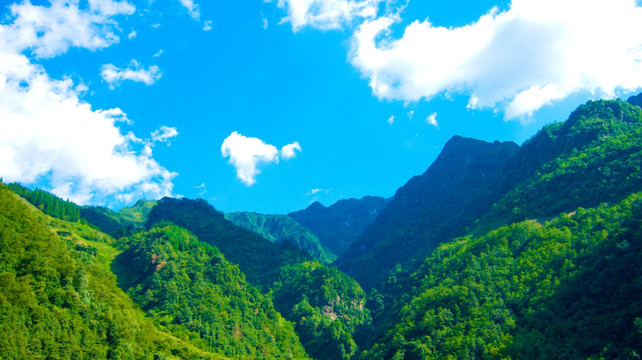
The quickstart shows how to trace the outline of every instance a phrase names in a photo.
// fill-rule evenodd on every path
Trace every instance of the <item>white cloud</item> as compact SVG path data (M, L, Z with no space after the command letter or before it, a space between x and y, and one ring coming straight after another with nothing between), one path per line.
M494 9L474 23L462 27L448 28L434 26L427 20L422 22L416 21L406 27L402 37L396 40L390 37L390 27L400 19L393 15L365 21L354 34L350 61L369 79L374 94L380 98L413 101L431 98L441 93L460 92L470 94L469 108L502 108L507 118L525 118L541 107L580 91L587 91L602 96L616 96L619 91L632 91L642 86L642 11L633 0L513 0L509 10L502 12Z
M80 47L95 50L107 47L118 42L119 38L114 31L119 31L116 22L111 18L118 15L130 15L134 13L136 7L125 1L99 0L90 0L88 8L80 9L77 1L51 0L51 7L35 5L26 2L9 6L11 15L14 20L12 24L3 26L0 35L0 46L5 50L19 51L30 49L36 57L47 58L66 52L69 47Z
M18 181L27 185L38 184L65 198L84 204L89 203L106 205L127 203L139 197L154 198L172 194L172 179L177 175L162 167L152 158L151 147L145 145L141 150L141 141L131 132L123 136L117 124L132 123L120 108L93 110L91 105L79 99L79 93L86 91L88 86L81 84L77 86L70 80L51 79L42 66L32 62L25 54L41 57L50 57L64 52L70 47L81 47L94 50L109 46L119 40L113 31L119 27L112 17L117 15L133 13L134 9L129 3L104 0L90 0L87 8L80 10L76 2L53 0L50 7L35 6L27 2L10 6L13 23L0 24L0 130L0 175L7 181Z
M223 142L221 148L221 153L224 158L229 157L229 163L233 165L236 169L238 179L248 186L252 185L256 182L255 178L260 172L256 167L262 163L279 163L279 150L274 146L266 143L262 140L258 138L244 136L235 131L228 136ZM297 141L293 143L286 145L282 148L281 155L287 160L295 155L295 149L300 151L301 149Z
M302 151L300 144L298 142L294 142L294 143L289 144L282 147L281 152L281 156L284 160L288 160L294 158L297 154L297 150L298 152Z
M388 119L387 121L389 125L393 125L395 120L395 116L393 115L391 115Z
M163 48L162 50L161 48L157 53L153 54L152 57L157 58L161 56L164 52Z
M264 15L262 11L261 13L261 21L262 25L261 25L264 30L267 30L269 25L268 20Z
M412 119L414 114L414 110L410 110L407 114L410 120L411 119Z
M204 25L203 30L206 31L210 31L212 28L212 20L208 20L204 22Z
M128 34L128 38L130 39L134 39L137 35L137 31L133 30Z
M110 88L114 89L117 84L118 86L122 80L129 80L137 82L142 82L147 85L151 85L161 78L161 73L158 66L153 65L145 69L135 60L132 60L128 68L124 69L120 69L112 64L106 64L101 67L101 77L108 83Z
M170 144L170 139L175 137L178 135L178 131L175 127L161 126L161 128L155 131L151 134L152 140L152 142L161 142L165 143Z
M307 26L323 30L336 29L340 29L345 25L350 23L355 19L374 18L377 14L379 5L383 0L278 0L277 5L279 8L286 9L288 16L282 18L281 23L290 22L295 32Z
M437 113L436 112L429 115L426 120L428 124L437 128L439 127L436 119L437 115Z
M199 5L197 4L192 0L179 0L182 6L188 11L190 15L193 19L198 20L200 19L200 12Z

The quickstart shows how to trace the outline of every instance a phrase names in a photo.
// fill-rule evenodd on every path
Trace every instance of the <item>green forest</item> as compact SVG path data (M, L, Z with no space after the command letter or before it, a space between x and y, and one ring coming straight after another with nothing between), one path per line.
M370 197L341 202L327 208L319 204L284 216L245 213L223 214L205 200L167 197L156 201L141 200L118 211L96 206L80 206L41 189L32 190L19 184L0 184L0 334L0 359L314 359L318 360L513 359L640 359L642 355L642 108L621 100L599 100L580 105L565 122L549 124L522 145L454 137L426 172L409 180L391 199Z

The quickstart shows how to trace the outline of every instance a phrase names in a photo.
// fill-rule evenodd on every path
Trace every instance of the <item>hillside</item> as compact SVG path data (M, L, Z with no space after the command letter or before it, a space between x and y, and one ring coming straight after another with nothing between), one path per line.
M304 251L314 258L326 263L331 263L337 258L332 252L323 247L319 239L309 230L290 217L285 215L267 215L250 212L225 213L225 218L236 225L260 235L264 238L274 243L279 244L285 242L289 243Z
M290 213L288 215L307 228L319 238L322 244L336 255L340 255L344 253L357 238L366 227L372 223L389 200L381 197L371 196L367 196L360 199L351 199L341 200L330 206L326 207L318 202L313 203L306 209Z
M109 237L79 223L71 223L49 217L19 198L4 185L0 184L0 331L3 335L0 339L0 357L7 359L33 359L37 358L86 359L128 358L146 359L169 358L200 359L222 359L223 357L199 350L190 344L159 331L122 290L117 287L115 277L109 270L109 264L116 251L106 243L112 241Z

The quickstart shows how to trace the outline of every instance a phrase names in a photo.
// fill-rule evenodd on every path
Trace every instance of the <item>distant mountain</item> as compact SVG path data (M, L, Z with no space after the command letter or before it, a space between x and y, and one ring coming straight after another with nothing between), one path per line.
M330 206L326 207L317 201L304 210L293 212L288 215L305 227L311 230L320 240L323 245L335 254L340 255L344 253L366 227L372 223L389 200L381 197L371 196L367 196L360 199L351 199L341 200Z
M300 249L306 252L313 257L325 263L331 263L336 259L336 255L322 246L320 240L309 230L290 217L285 215L266 215L248 212L225 213L225 218L236 225L258 234L270 241L279 244L285 242L291 243Z
M92 225L96 226L102 231L116 238L132 234L143 229L150 211L157 203L157 201L138 200L134 206L130 207L126 207L116 211L100 206L83 206L80 210L80 216Z
M415 177L397 191L394 197L375 220L336 262L337 266L353 276L367 289L383 281L397 264L407 265L414 259L423 259L442 242L456 236L465 234L467 226L472 225L474 220L490 208L493 199L489 198L487 189L496 182L509 159L513 157L520 147L512 142L489 142L455 136L446 143L440 155L424 174Z

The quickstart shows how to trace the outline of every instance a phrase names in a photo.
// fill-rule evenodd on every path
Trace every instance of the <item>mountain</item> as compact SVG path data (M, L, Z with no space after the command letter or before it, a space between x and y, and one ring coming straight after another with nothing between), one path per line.
M482 234L499 226L532 218L551 218L563 211L569 212L578 207L593 207L600 203L617 201L642 188L642 142L641 109L621 100L588 102L574 111L567 121L546 126L520 147L512 143L485 143L477 140L454 137L445 146L441 154L424 174L412 179L398 191L394 198L377 219L336 263L340 269L352 275L366 288L380 284L397 264L412 267L412 260L421 261L441 242L471 232Z
M260 235L264 238L276 244L287 242L306 252L314 258L326 263L331 263L336 259L336 255L323 247L319 239L309 230L290 217L285 215L266 215L249 212L224 213L225 218L236 225Z
M381 197L367 196L360 199L353 199L341 200L330 206L326 207L318 202L312 203L307 209L287 214L292 218L310 230L318 237L323 245L335 254L340 255L344 253L366 227L372 223L389 200Z
M412 259L424 259L440 243L452 237L465 234L467 226L472 225L474 220L490 208L493 200L487 196L486 189L496 182L509 159L513 157L520 147L512 142L488 142L456 136L447 142L439 156L423 175L414 177L401 187L375 220L336 262L337 266L357 279L364 288L368 289L384 280L397 264L408 265Z

